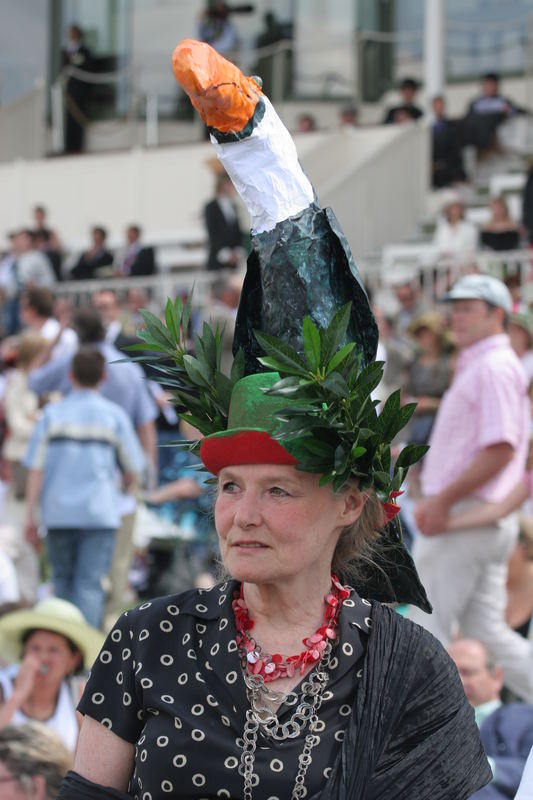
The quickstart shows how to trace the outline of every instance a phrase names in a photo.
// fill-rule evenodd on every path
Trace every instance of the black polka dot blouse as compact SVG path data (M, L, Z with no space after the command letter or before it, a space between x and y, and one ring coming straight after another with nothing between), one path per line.
M159 800L163 798L243 798L243 777L238 773L246 711L249 707L236 644L232 600L240 585L229 581L208 591L196 590L147 602L122 615L108 637L94 665L78 710L111 729L116 735L135 745L135 765L127 794L139 800ZM319 714L318 743L313 749L305 781L308 800L321 792L342 741L361 672L370 621L371 605L353 591L341 610L339 642L332 652L330 677ZM298 738L277 742L258 733L254 770L254 800L286 800L292 792L306 730ZM295 708L283 704L278 711L280 721L289 719Z

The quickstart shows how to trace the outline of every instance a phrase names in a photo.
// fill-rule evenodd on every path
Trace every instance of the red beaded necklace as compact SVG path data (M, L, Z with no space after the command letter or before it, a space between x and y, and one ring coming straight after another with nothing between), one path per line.
M287 657L277 653L271 655L263 652L260 646L248 633L254 626L254 622L250 617L243 596L243 584L241 583L240 592L236 592L232 604L237 632L236 641L239 648L246 656L248 669L251 674L262 676L265 682L272 682L278 678L293 677L298 670L303 674L307 665L312 665L319 661L328 643L336 638L339 614L343 603L350 595L350 590L343 586L332 572L332 589L325 598L326 606L322 624L313 635L302 640L306 649L299 654Z

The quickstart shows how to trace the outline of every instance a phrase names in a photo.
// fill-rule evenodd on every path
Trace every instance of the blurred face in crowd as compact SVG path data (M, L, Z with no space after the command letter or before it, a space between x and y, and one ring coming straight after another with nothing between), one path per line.
M98 228L94 228L91 233L92 237L93 246L96 248L101 248L104 246L106 237L102 230Z
M448 650L449 654L455 663L468 701L475 707L491 701L498 700L503 683L503 672L501 666L489 666L486 649L480 642L473 640L459 640L451 644Z
M414 287L410 282L402 285L395 287L395 294L398 301L404 309L409 310L414 306L416 299L416 292Z
M508 219L509 217L507 205L502 198L494 198L490 204L491 213L493 220L500 222Z
M217 184L217 192L219 195L231 197L235 195L235 190L233 184L231 180L228 176L223 176Z
M126 238L129 245L136 243L140 237L140 233L138 229L133 226L129 226L126 231Z
M14 776L2 762L0 762L0 800L29 800L29 798L43 798L46 796L44 790L44 782L42 779L38 784L33 778L23 778L24 784L20 781L20 776ZM28 785L24 782L28 780Z
M77 43L81 42L82 36L82 31L77 25L73 25L68 29L67 36L69 41Z
M402 101L406 104L412 104L414 101L416 93L416 89L410 86L404 86L401 90Z
M449 204L446 210L446 216L449 223L453 224L458 222L463 219L464 213L464 205L460 202L454 202Z
M16 246L17 252L22 253L27 252L32 250L34 246L33 239L29 232L25 231L20 231L16 237Z
M127 297L127 305L131 312L136 312L140 308L147 307L148 299L145 293L142 289L129 289Z
M108 327L110 323L118 319L120 312L120 307L114 293L110 291L103 291L96 294L93 298L92 304L99 313L102 320L105 326Z
M491 78L487 78L483 80L482 87L482 92L484 96L489 97L495 97L498 93L498 82Z
M358 122L358 112L354 109L343 109L341 112L341 116L340 120L342 125L350 126L348 125L357 126Z
M45 219L46 215L45 210L41 207L35 207L34 212L34 217L35 223L37 228L43 227L45 223Z
M455 300L452 309L452 329L455 335L457 346L461 348L467 347L483 339L503 332L503 325L504 313L503 309L494 307L482 300L475 299Z
M416 330L415 335L416 344L422 353L434 353L441 350L440 343L440 338L439 334L430 328L425 326L421 326Z
M74 671L79 666L81 655L78 651L73 653L64 636L50 631L42 630L37 630L31 633L25 644L24 651L24 658L31 657L39 661L42 670L37 679L41 684L59 685L65 677Z
M432 100L432 108L434 115L438 118L444 116L444 101L442 97L438 96Z

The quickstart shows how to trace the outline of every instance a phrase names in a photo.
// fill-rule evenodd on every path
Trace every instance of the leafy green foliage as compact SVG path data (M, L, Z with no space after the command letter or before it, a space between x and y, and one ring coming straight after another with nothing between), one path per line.
M264 366L279 372L280 380L266 392L299 402L282 410L277 416L281 424L276 436L279 441L290 441L297 450L300 470L322 474L321 484L331 483L337 492L350 478L357 478L363 488L373 484L381 500L387 500L391 491L399 489L409 467L423 456L428 447L410 445L402 451L391 474L391 442L412 416L416 404L401 405L400 391L395 392L387 399L379 415L370 394L380 382L383 372L383 362L375 362L361 368L361 360L353 342L343 345L350 316L350 303L338 311L327 329L318 329L309 317L305 318L303 328L304 356L285 343L271 336L256 332L256 337L266 355L259 359Z
M172 395L175 405L189 413L180 413L181 418L187 421L205 435L226 430L230 399L234 383L242 377L244 370L244 357L240 351L234 361L231 377L224 375L220 369L224 333L218 327L214 330L205 322L201 335L195 335L195 355L190 355L185 338L190 321L192 297L192 292L185 305L179 296L174 302L168 298L165 310L165 324L147 309L140 310L145 327L136 333L142 343L128 348L134 351L144 351L144 355L135 359L152 365L159 375L156 379ZM183 444L197 453L199 442L188 442Z
M321 474L320 485L331 483L336 492L351 478L357 478L362 488L374 485L381 500L387 500L391 491L399 489L410 465L419 460L427 450L426 446L409 445L400 453L391 475L391 442L412 416L416 404L401 406L400 391L395 392L389 397L378 415L371 393L381 381L384 363L374 362L364 367L353 342L343 344L350 317L350 303L337 312L327 329L317 328L308 316L303 320L303 353L298 352L288 344L266 333L254 332L265 354L258 360L267 369L279 372L280 380L266 392L291 399L291 404L277 415L281 425L275 437L281 441L291 441L292 450L296 449L300 470ZM235 357L229 378L220 371L223 338L224 332L204 324L201 335L195 335L195 356L188 353L184 333L188 329L191 312L192 293L185 304L179 299L167 301L164 323L148 310L140 310L145 326L137 335L143 342L128 349L145 353L136 359L152 364L160 377L155 378L170 392L176 405L188 413L179 415L206 436L227 429L230 400L234 384L244 376L244 354L240 351ZM198 453L200 442L185 442L185 446Z

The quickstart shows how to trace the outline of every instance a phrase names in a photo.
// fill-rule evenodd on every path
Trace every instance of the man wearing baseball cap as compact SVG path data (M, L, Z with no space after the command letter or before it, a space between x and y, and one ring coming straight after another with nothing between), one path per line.
M417 508L416 517L421 534L415 543L414 559L434 610L432 617L413 608L411 617L432 632L447 646L459 628L463 637L479 639L503 668L506 685L530 703L533 699L533 670L531 666L531 645L507 626L505 619L507 562L519 532L515 517L502 518L496 525L446 532L450 516L477 505L501 501L520 480L525 467L529 432L529 413L526 378L522 367L510 344L506 329L512 303L508 288L500 281L488 275L474 274L459 279L444 299L452 305L452 326L460 352L453 382L441 401L422 471L422 499Z

